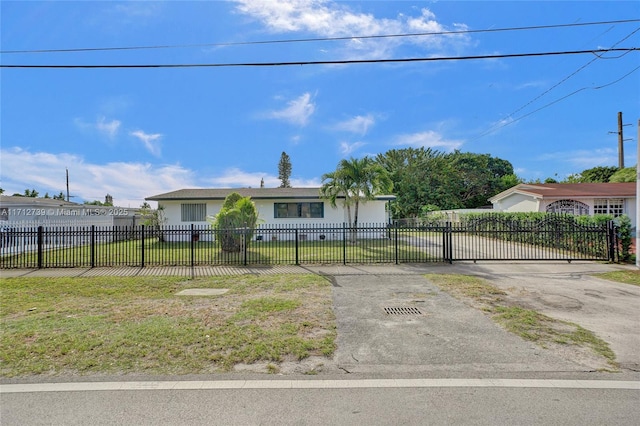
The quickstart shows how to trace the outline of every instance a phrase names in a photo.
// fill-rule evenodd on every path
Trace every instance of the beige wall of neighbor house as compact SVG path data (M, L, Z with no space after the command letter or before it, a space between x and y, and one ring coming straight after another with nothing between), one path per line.
M516 193L509 197L498 201L493 205L493 209L498 211L513 212L526 212L539 211L540 205L540 201L537 199L527 195Z

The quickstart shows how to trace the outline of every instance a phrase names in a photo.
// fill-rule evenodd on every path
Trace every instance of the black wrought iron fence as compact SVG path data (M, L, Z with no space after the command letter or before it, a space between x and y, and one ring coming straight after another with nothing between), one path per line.
M284 264L395 263L451 262L461 260L617 260L616 233L612 223L600 226L558 225L515 226L477 221L473 223L447 223L416 226L393 224L361 224L357 228L342 224L292 225L288 226L261 225L255 229L237 229L217 230L207 226L169 227L122 226L104 227L95 226L72 228L3 228L0 235L0 268L37 268L127 266L264 265Z

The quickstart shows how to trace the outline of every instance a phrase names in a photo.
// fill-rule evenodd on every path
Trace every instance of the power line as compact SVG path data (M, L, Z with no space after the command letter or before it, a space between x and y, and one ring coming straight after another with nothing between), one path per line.
M161 45L113 47L79 48L55 49L17 50L6 50L0 51L0 54L55 53L88 52L93 51L112 51L158 49L191 48L214 47L224 47L246 45L254 45L273 44L292 43L315 42L375 39L417 37L443 35L451 35L485 33L512 31L522 31L586 26L618 24L640 22L640 19L629 19L627 20L601 21L594 22L516 27L497 28L491 29L467 30L396 34L375 35L365 36L352 36L275 40L236 42L228 42L193 44Z
M507 120L516 114L546 95L580 72L599 59L619 59L630 52L629 50L614 58L604 58L596 53L594 58L543 92L514 111L507 115ZM513 121L505 121L507 123L495 125L473 140L476 140L502 128L531 114L527 114ZM640 30L640 26L633 31L612 45L611 48L614 48L624 41L628 39ZM544 107L533 111L536 112L553 104L553 103L545 105Z
M428 57L381 59L343 60L305 61L277 62L218 63L188 64L116 64L110 65L106 64L92 65L54 65L0 64L0 68L58 69L112 69L159 68L204 68L227 67L266 67L289 66L318 65L337 65L383 63L401 63L422 62L455 61L487 59L496 59L530 57L537 57L566 55L589 54L597 55L612 52L624 52L639 51L640 47L633 47L629 48L620 48L587 50L542 52L486 55L447 57Z
M494 127L483 133L470 141L475 141L491 133L507 126L523 119L531 115L562 101L583 91L588 90L599 90L613 85L623 80L640 69L640 65L617 79L608 83L594 87L583 87L544 105L526 114L502 124L498 127Z

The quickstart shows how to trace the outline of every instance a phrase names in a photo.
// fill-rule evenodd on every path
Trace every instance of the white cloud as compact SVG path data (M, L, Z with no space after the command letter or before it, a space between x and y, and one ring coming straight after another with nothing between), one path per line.
M396 138L396 145L408 145L412 147L438 148L442 148L447 151L452 151L459 148L463 145L463 141L459 140L452 140L444 139L440 133L432 130L428 130L423 132L401 135Z
M556 161L570 164L579 169L577 173L585 169L600 166L615 166L618 162L618 155L616 150L612 148L601 148L603 149L583 150L575 150L571 151L547 153L539 156L536 160L545 161Z
M467 28L464 24L453 24L450 29L438 22L434 13L426 8L421 9L419 16L410 16L400 15L392 19L376 17L369 13L355 12L343 3L325 0L281 0L275 1L253 0L237 0L236 10L255 19L264 25L268 31L276 33L298 32L309 33L323 37L335 37L364 36L432 32L441 32L451 30L463 30ZM405 44L416 45L431 49L441 49L449 47L458 48L469 44L470 40L469 35L459 34L441 35L397 38L355 39L346 42L347 53L351 58L360 57L377 58L388 56L394 49ZM360 51L362 56L353 55Z
M140 140L144 145L147 150L153 155L157 157L161 156L161 150L160 139L162 138L162 134L148 134L141 130L131 131L130 134Z
M339 123L334 127L338 130L345 131L357 134L364 136L368 132L369 128L375 124L375 118L370 114L365 116L359 115L352 118Z
M78 202L98 200L103 201L106 194L112 195L117 206L137 208L144 202L144 198L163 193L186 188L213 187L249 187L259 188L261 179L264 178L266 187L276 187L281 184L277 176L259 172L246 172L236 168L224 171L222 175L198 180L195 172L176 164L156 164L133 162L113 162L102 164L87 162L82 156L66 153L31 152L20 148L0 149L1 166L0 177L5 194L23 193L25 189L35 188L42 196L47 192L52 196L61 192L66 192L66 175L65 168L69 170L70 193L73 197L71 201ZM320 179L300 179L293 177L290 184L295 187L317 187L321 185Z
M313 102L311 94L307 92L295 99L291 100L287 103L287 107L267 113L267 117L270 118L283 120L296 125L304 126L308 123L309 119L313 114L315 110L315 105Z
M83 130L96 131L102 135L107 137L110 139L114 139L117 135L121 126L122 122L116 119L109 120L104 116L99 116L94 123L89 123L84 121L84 120L77 118L74 121L77 127Z
M362 147L366 145L366 143L358 141L359 142L350 143L342 141L340 145L340 152L345 156L349 155L353 152Z
M0 180L7 193L23 192L25 188L35 188L42 196L47 191L51 196L66 190L66 176L65 169L69 169L70 193L74 197L71 201L79 202L97 200L102 201L107 193L113 195L115 204L122 207L139 207L146 197L183 188L198 187L191 171L178 165L153 165L148 163L126 162L114 162L103 164L86 162L83 157L74 154L62 153L32 152L18 148L0 150L2 161Z
M115 120L107 121L105 117L101 115L98 119L95 126L98 131L106 135L110 138L114 138L117 134L121 124L120 120Z

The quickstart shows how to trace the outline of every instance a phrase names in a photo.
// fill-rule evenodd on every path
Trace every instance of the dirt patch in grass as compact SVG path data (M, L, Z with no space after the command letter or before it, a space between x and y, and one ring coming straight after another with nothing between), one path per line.
M450 274L427 274L426 278L446 292L472 306L485 312L496 322L509 331L565 358L597 370L617 370L615 355L606 342L599 338L593 333L576 324L552 318L533 310L525 308L519 301L516 293L511 294L496 287L481 278L470 276Z
M37 375L112 374L200 374L230 371L237 365L264 364L267 372L281 371L280 363L293 363L330 357L335 349L336 326L332 308L330 283L321 277L309 274L296 275L213 277L187 281L179 277L20 278L0 279L2 333L0 337L0 375L6 377ZM227 288L229 292L216 296L177 296L178 291L188 288Z

